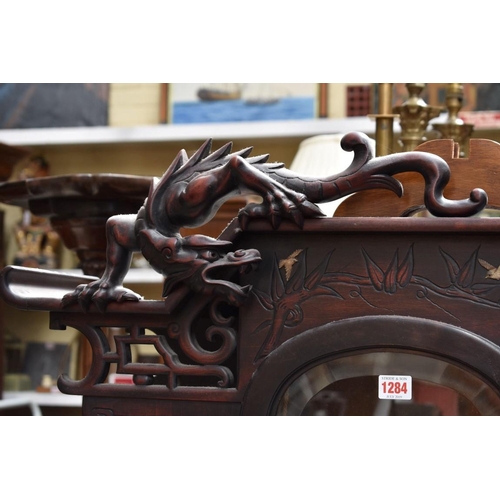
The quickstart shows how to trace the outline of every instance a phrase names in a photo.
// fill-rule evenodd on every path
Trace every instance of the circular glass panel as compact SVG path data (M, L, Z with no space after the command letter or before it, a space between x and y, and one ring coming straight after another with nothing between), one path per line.
M471 416L476 415L500 415L500 395L476 374L460 366L441 359L430 357L414 352L395 352L385 351L364 353L339 358L314 366L303 373L289 385L279 400L276 415L305 416L322 416L337 415L354 416L392 416L415 415L446 416L457 415ZM379 398L379 375L395 375L411 377L411 399L391 399Z

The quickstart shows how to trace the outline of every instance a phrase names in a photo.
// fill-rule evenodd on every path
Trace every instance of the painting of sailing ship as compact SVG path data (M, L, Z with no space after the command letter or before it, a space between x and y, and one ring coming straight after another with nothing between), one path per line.
M241 99L242 94L241 91L241 86L238 84L222 84L216 85L210 84L206 86L202 86L197 90L196 95L200 101L219 101L236 100Z
M177 124L223 122L312 119L317 117L318 97L318 84L312 83L288 83L284 84L272 83L172 83L169 89L171 123Z

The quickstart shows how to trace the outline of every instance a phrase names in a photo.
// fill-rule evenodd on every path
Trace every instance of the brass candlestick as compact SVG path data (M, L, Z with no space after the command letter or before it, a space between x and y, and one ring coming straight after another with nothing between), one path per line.
M401 132L400 141L403 151L410 151L414 150L416 146L427 140L425 134L430 120L438 116L445 109L437 106L428 106L420 96L425 87L424 83L407 83L406 87L409 93L409 97L407 101L400 106L394 108L393 111L399 114L400 118Z
M398 116L391 113L392 103L392 83L379 83L378 85L379 95L378 114L368 116L376 119L376 134L375 138L376 142L376 156L384 156L393 152L393 124L394 118Z
M457 116L463 104L464 89L462 84L456 83L451 83L447 85L446 96L446 105L448 112L448 117L445 123L433 124L433 128L440 133L441 137L447 139L452 139L459 144L461 157L465 157L468 150L468 144L474 128L473 124L467 124Z

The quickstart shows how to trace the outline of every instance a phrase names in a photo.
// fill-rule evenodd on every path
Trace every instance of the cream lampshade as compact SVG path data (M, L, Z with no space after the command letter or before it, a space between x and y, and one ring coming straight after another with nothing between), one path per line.
M290 170L311 177L324 177L339 173L349 167L352 161L354 153L344 151L341 147L340 143L344 133L337 134L329 134L314 136L304 140L300 144L297 153L290 166ZM338 206L344 199L318 205L327 216L332 216ZM375 141L371 140L374 151L375 149Z

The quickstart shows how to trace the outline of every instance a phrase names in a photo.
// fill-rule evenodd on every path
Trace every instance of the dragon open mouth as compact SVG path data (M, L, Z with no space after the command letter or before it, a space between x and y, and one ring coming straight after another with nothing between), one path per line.
M249 274L257 269L257 264L258 263L254 262L249 264L239 266L239 273L240 275L244 275Z
M207 263L201 274L204 282L212 284L221 283L225 283L232 273L237 269L240 275L248 274L256 269L258 264L261 260L260 254L257 250L251 249L249 250L238 250L234 252L229 252L213 262Z
M247 250L238 250L234 252L230 252L213 262L207 263L201 273L201 277L205 285L213 289L215 292L225 296L229 299L238 302L246 298L251 288L251 285L241 286L230 281L231 276L237 270L240 275L245 275L255 271L261 259L260 254L257 250L253 249Z

